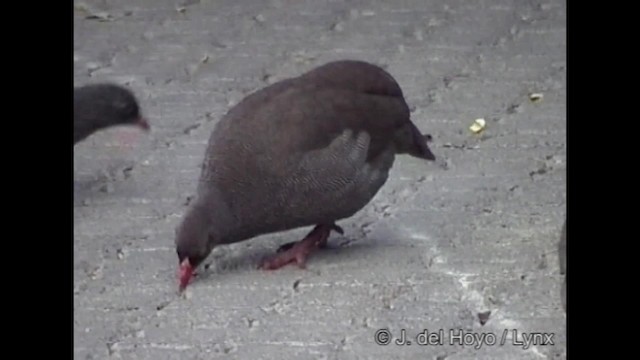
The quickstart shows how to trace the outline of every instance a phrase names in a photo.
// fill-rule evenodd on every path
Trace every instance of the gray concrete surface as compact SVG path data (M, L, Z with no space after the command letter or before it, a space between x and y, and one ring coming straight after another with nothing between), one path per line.
M110 129L74 147L74 353L77 359L550 359L565 358L565 316L561 305L557 245L565 211L566 165L566 4L555 0L435 1L189 0L118 0L75 2L74 69L75 84L107 80L127 84L137 92L154 131L147 137L132 129ZM406 157L399 158L385 187L367 208L350 220L341 222L346 236L332 235L331 248L311 258L306 271L291 266L270 274L256 269L257 262L280 244L300 238L308 229L260 237L247 242L216 249L207 262L211 265L183 297L176 296L176 257L173 247L174 230L195 187L206 142L215 122L246 94L282 78L297 75L327 61L347 58L365 60L386 66L402 86L419 128L434 135L433 151L447 163L442 167ZM388 328L396 339L404 328L409 341L425 329L445 332L444 345L377 345L373 339L377 329ZM472 334L495 334L497 345L449 345L449 329L462 329ZM524 333L553 334L553 344L517 345ZM475 118L487 119L484 133L475 136L468 129ZM541 102L529 101L532 91L545 94ZM488 321L481 326L478 314L491 311ZM129 146L122 138L138 136ZM506 344L500 344L507 329Z

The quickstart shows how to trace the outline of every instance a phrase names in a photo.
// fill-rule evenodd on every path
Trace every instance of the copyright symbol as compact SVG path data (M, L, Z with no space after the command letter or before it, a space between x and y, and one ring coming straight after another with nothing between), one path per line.
M391 341L391 335L388 329L381 329L377 330L374 336L374 339L377 345L388 345Z

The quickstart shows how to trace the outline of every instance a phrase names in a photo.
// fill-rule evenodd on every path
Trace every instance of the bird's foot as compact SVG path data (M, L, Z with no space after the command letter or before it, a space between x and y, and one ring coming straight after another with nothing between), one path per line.
M260 268L266 270L275 270L285 266L290 263L296 263L300 269L304 269L307 257L315 250L326 247L328 238L332 230L342 234L344 233L343 229L334 224L328 225L318 225L303 239L297 242L288 243L283 245L277 250L277 254L271 257L264 259L261 263Z

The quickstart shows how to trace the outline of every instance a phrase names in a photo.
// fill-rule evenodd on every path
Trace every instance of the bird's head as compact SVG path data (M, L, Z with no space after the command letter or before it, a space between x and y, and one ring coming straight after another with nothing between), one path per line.
M194 276L194 270L206 259L213 249L213 242L210 237L209 230L209 214L202 208L196 206L190 208L187 212L181 223L176 230L176 235L175 242L179 265L178 275L179 283L179 290L184 291Z
M82 98L87 100L85 102L92 107L87 110L94 113L100 127L105 127L119 125L130 125L139 127L146 131L150 129L148 121L142 116L139 104L134 94L128 89L119 85L107 83L102 83L84 86L80 91Z

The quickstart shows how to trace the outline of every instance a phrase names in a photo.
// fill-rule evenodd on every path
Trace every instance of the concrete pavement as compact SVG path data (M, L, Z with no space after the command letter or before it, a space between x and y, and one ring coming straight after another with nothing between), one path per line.
M565 213L566 163L566 4L556 0L432 1L380 1L119 0L75 2L74 60L75 84L111 80L134 88L154 129L148 136L125 128L101 132L74 148L74 354L77 359L552 359L565 358L565 316L561 306L557 245ZM244 96L277 80L296 75L328 61L347 58L365 60L385 66L402 86L417 126L435 137L431 148L443 163L430 165L408 157L399 157L384 188L367 208L348 221L341 222L346 235L330 237L332 248L312 256L305 271L291 266L272 273L255 269L259 259L282 244L302 237L309 228L272 235L216 249L207 262L210 266L181 299L176 293L174 230L196 185L206 142L217 120ZM430 345L394 345L404 330L409 341L425 329L436 334ZM479 135L468 130L475 118L486 118L486 129ZM466 345L449 345L458 328L468 332ZM525 346L522 333L540 333L538 344ZM392 345L377 345L387 334L379 329L389 329ZM531 93L543 93L542 101L531 102ZM131 146L122 139L137 136ZM445 336L437 342L440 328Z

